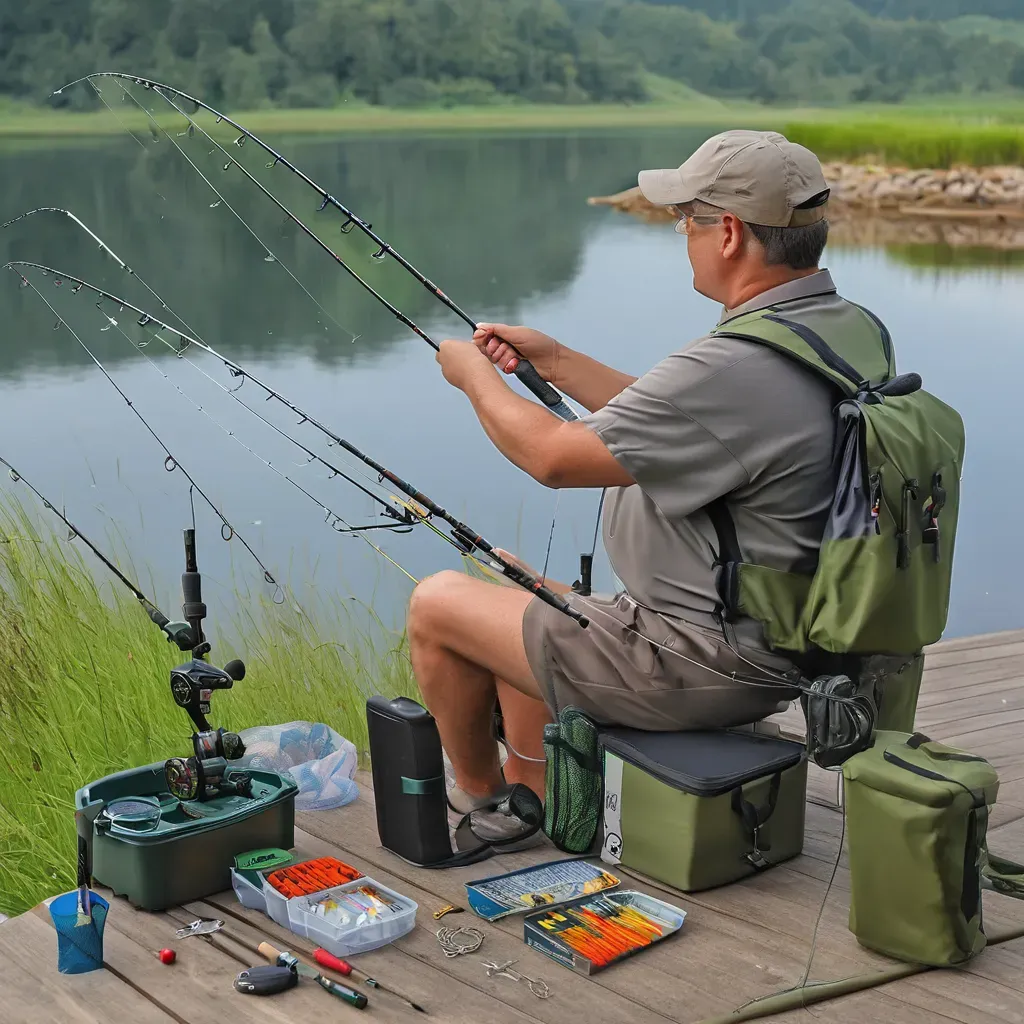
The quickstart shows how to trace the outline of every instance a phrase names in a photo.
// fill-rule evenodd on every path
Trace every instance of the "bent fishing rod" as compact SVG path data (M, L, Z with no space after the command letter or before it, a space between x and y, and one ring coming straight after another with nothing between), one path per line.
M436 531L464 555L482 552L500 569L502 575L586 628L590 620L570 605L564 598L547 587L543 581L516 563L501 556L491 543L417 488L375 460L268 384L205 342L165 322L158 317L103 288L49 266L29 261L12 261L5 266L27 280L20 268L33 269L62 281L73 282L72 292L76 294L84 289L98 298L97 307L101 309L104 301L113 304L120 310L128 309L138 316L136 325L170 332L178 337L177 354L182 354L193 346L221 362L235 378L252 381L269 399L274 399L300 417L299 426L307 422L336 445L374 471L381 481L386 480L416 503L409 510L425 522L432 516L442 520L451 528L451 536Z
M343 259L203 128L193 117L201 108L240 133L234 144L240 148L249 140L274 159L265 166L272 169L280 163L321 198L320 213L330 206L346 218L340 229L344 235L358 229L378 247L372 258L379 261L390 257L474 331L479 327L477 322L408 260L374 231L371 224L361 218L282 154L246 128L209 104L179 89L142 77L121 72L108 71L91 74L69 83L54 91L53 95L61 95L64 91L82 83L88 83L103 103L113 112L94 80L108 77L117 82L123 93L145 112L156 129L163 132L190 164L198 171L175 140L144 105L122 83L127 82L155 93L188 122L187 134L191 137L197 130L221 150L228 162L224 166L225 172L234 165L303 232L331 257L342 269L379 302L397 319L435 350L439 350L439 344L349 266ZM525 387L556 415L567 421L578 420L577 416L559 392L541 377L531 362L513 348L516 362L513 372ZM174 99L193 105L192 114L187 113Z
M151 621L165 633L169 642L174 643L182 652L189 652L197 648L196 633L189 622L170 620L93 542L9 462L0 455L0 464L6 467L11 480L16 483L22 483L32 491L42 504L66 525L70 532L68 540L80 539L102 563L132 594L140 603Z
M62 326L67 329L146 430L161 448L165 456L164 467L169 474L179 470L188 481L191 491L198 493L203 500L220 521L222 538L227 542L236 537L262 571L265 582L276 588L275 595L281 590L281 585L247 540L241 535L169 447L123 389L114 379L100 360L80 336L58 312L37 287L18 271L23 286L30 286L56 319L55 329ZM3 269L15 269L10 263ZM37 268L46 273L51 273L43 268Z

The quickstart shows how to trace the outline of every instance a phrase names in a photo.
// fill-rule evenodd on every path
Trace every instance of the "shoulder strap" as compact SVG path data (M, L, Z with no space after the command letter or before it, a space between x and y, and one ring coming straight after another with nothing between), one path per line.
M995 856L985 850L982 867L982 881L983 887L1018 899L1024 899L1024 865Z
M841 390L844 396L853 397L890 379L894 372L891 336L877 316L858 304L847 302L837 317L830 313L827 321L830 333L835 335L831 345L811 323L822 319L819 314L787 314L786 304L779 304L736 317L710 333L716 336L731 337L765 345L791 357L820 374Z
M738 567L742 560L742 555L734 522L725 497L721 497L709 504L705 510L717 535L718 547L714 564L717 572L716 585L721 606L720 613L726 622L733 622L736 618L738 598Z

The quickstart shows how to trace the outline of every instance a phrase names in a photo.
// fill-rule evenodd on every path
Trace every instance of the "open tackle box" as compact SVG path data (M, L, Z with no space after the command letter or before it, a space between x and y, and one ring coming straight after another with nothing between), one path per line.
M414 928L418 903L382 885L358 870L332 857L298 860L280 851L257 851L238 858L231 872L232 888L243 906L263 912L278 924L311 941L340 958L379 948L405 935ZM271 866L252 868L262 859L271 861Z

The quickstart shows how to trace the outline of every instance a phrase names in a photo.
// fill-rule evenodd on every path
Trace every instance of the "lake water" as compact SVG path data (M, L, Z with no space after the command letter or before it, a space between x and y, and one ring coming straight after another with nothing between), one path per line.
M507 463L485 439L465 398L444 383L429 348L381 308L253 187L205 139L121 137L92 144L0 152L0 221L38 206L67 207L107 241L201 336L486 535L539 567L544 559L557 498ZM238 438L352 524L377 521L371 501L314 465L190 366L153 341L145 350L159 365L149 365L87 297L35 272L25 272L56 312L13 274L0 274L0 452L89 535L130 556L144 583L170 612L180 603L181 532L191 521L189 487L181 472L165 472L164 453L56 315L64 317L166 444L275 575L290 582L299 601L337 593L359 606L371 603L387 624L399 624L412 583L357 537L336 534L322 509L238 445ZM714 325L719 310L693 291L682 236L585 203L587 197L629 187L640 167L677 165L711 130L589 134L283 139L287 156L360 215L476 318L529 323L635 375ZM843 294L872 307L892 328L901 369L921 371L927 388L959 409L967 424L968 453L948 636L1022 626L1024 603L1017 511L1024 507L1024 462L1017 436L1018 381L1024 368L1019 321L1022 271L997 253L973 252L966 262L943 248L862 249L830 246L825 259ZM405 313L436 338L466 336L466 329L393 262L374 263L367 239L339 233L340 216L317 212L317 197L280 167L271 170L252 143L234 154ZM101 285L156 314L157 302L64 216L39 214L0 233L0 258L37 261ZM223 543L218 519L196 498L201 567L212 615L234 603L236 590L270 597L260 570L237 540ZM597 493L567 491L559 496L549 574L571 581L593 536ZM454 550L422 527L411 535L369 534L415 577L460 564ZM262 396L250 381L237 395L321 455L338 459L313 429ZM196 363L228 387L236 384L219 363L195 353ZM236 436L229 436L178 394L165 375ZM137 340L149 336L126 311L118 321ZM613 585L607 561L599 556L594 586ZM219 199L176 145L223 195ZM4 477L4 490L29 498Z

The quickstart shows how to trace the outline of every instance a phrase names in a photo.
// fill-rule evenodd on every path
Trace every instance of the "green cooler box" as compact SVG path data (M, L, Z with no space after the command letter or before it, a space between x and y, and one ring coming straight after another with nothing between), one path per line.
M666 733L610 728L601 732L605 796L601 860L622 866L687 893L726 884L798 855L803 848L808 755L803 745L747 732L717 731Z
M237 854L268 848L291 849L294 845L294 805L298 787L291 777L252 769L252 798L228 794L203 802L181 802L166 791L163 762L118 773L96 781L76 792L76 810L93 819L111 801L141 797L157 797L161 806L159 825L154 831L138 832L116 825L103 827L101 819L92 823L92 873L96 881L143 910L158 911L232 889L231 869Z

